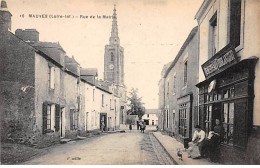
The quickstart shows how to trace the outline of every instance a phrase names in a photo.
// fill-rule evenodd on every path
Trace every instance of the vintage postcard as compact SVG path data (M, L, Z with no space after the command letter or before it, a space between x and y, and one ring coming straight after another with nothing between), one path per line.
M260 164L259 158L260 146L260 68L259 64L260 50L260 0L254 0L50 0L0 0L0 92L1 132L1 164L6 165L229 165Z

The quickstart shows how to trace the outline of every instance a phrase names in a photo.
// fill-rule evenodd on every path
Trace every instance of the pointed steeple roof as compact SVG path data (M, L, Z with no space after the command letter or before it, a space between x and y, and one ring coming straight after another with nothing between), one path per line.
M113 17L112 23L112 27L110 39L110 43L114 44L115 43L119 44L118 30L117 19L116 9L116 5L114 5L113 15L112 19Z

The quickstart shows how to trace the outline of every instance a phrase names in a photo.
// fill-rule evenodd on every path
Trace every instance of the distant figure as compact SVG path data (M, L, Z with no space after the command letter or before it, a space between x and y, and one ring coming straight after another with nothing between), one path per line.
M140 131L143 132L143 123L141 122L139 123L140 129Z
M140 127L139 122L140 121L135 121L137 122L137 130L139 130L139 125Z
M144 133L144 131L146 127L145 123L142 123L140 127L142 128L140 128L142 133Z
M181 148L177 148L177 155L179 160L182 160L182 153L180 149Z
M105 126L104 121L102 121L101 126L101 130L103 133Z
M132 124L130 122L129 127L130 133L132 129Z

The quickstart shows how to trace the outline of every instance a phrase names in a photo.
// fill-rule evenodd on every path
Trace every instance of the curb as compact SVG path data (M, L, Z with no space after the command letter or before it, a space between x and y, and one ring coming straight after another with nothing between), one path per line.
M165 152L166 152L169 157L173 162L175 165L179 165L179 164L170 154L167 150L158 139L154 134L153 132L152 134L159 143L163 148Z

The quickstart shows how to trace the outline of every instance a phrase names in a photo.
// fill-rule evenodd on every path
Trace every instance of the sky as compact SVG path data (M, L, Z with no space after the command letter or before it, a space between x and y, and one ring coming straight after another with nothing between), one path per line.
M158 108L158 83L160 79L163 66L174 59L188 35L193 27L197 26L197 21L193 18L204 0L36 0L6 0L9 11L12 13L12 26L11 31L15 32L16 29L23 29L36 28L40 35L40 41L59 42L69 57L73 56L80 64L84 68L98 68L99 79L103 79L104 65L104 53L105 45L109 45L109 40L112 24L112 19L102 18L104 16L112 16L114 5L116 3L118 27L120 41L120 45L124 47L125 69L125 83L128 92L133 88L138 88L138 94L142 99L145 104L146 109ZM28 14L37 15L47 15L47 18L30 18ZM51 18L55 15L70 15L70 18ZM80 15L85 16L89 18L80 18ZM95 16L95 18L90 18L90 16ZM96 17L101 16L101 19Z

